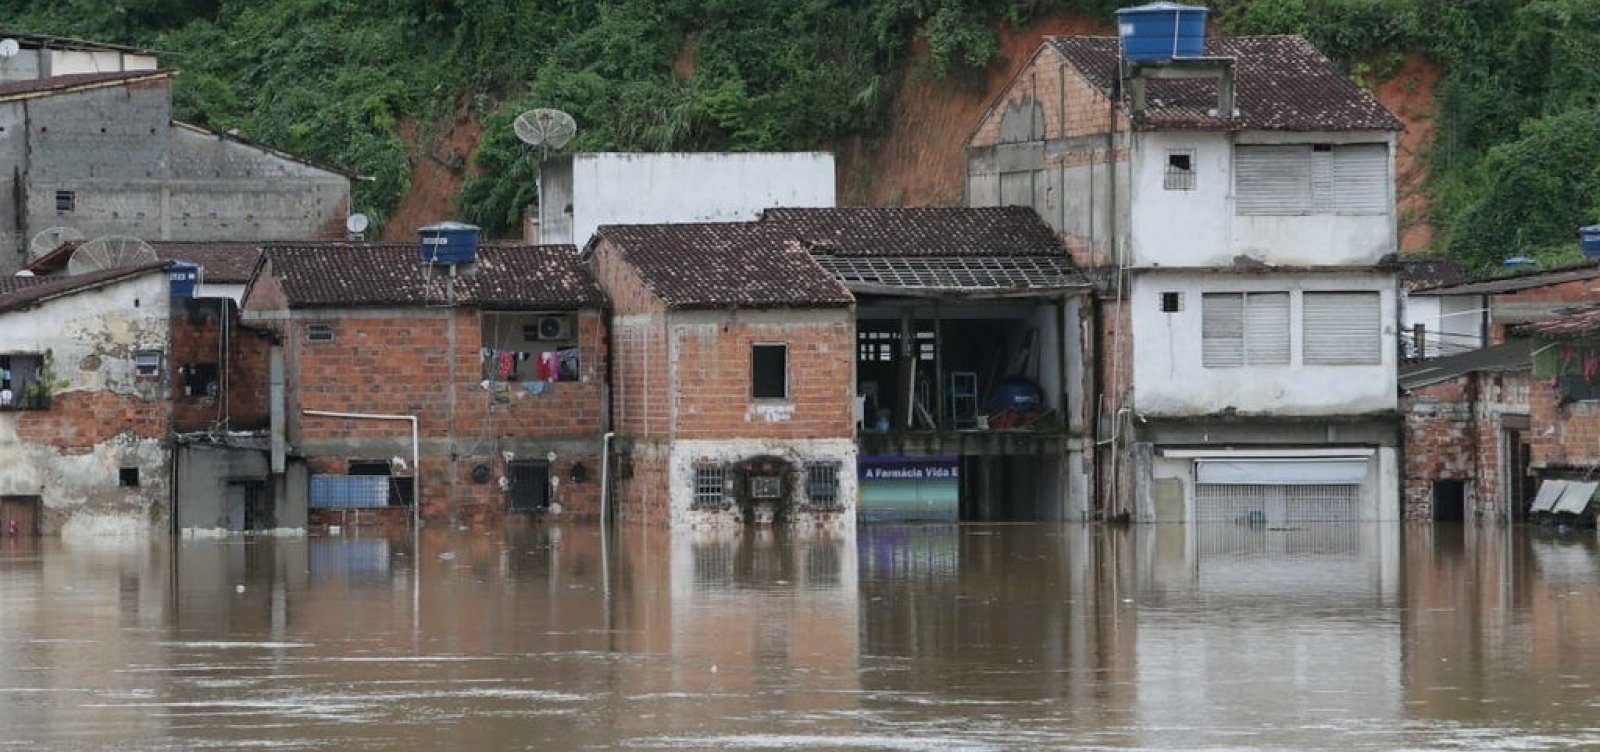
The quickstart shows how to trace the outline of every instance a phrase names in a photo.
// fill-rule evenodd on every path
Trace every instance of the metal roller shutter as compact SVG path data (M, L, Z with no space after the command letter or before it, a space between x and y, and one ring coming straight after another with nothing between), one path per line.
M1371 213L1384 213L1389 205L1389 162L1387 146L1383 144L1351 144L1337 146L1332 153L1331 168L1331 191L1327 194L1318 194L1326 198L1324 203L1334 212L1356 214Z
M1310 213L1313 209L1311 149L1305 145L1249 145L1235 147L1235 180L1236 212L1241 215L1288 215Z
M1375 365L1381 363L1381 316L1380 295L1375 292L1350 292L1316 293L1307 292L1303 296L1303 363L1309 365Z
M1289 329L1289 293L1207 293L1202 296L1202 364L1207 367L1237 367L1247 365L1286 365L1290 358Z
M1290 363L1289 293L1246 293L1245 306L1245 360L1248 365L1281 365Z
M1239 293L1207 293L1202 296L1202 361L1204 367L1238 367L1244 365L1244 295Z
M1228 522L1279 526L1318 522L1344 522L1359 520L1360 486L1344 484L1301 485L1297 484L1263 485L1198 483L1195 487L1195 521L1200 522Z

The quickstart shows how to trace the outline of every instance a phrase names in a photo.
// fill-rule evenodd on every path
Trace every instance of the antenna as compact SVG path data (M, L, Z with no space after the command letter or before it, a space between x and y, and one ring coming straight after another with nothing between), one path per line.
M14 57L19 54L21 48L19 42L15 39L7 38L5 39L0 39L0 59L9 59Z
M74 251L68 262L67 271L70 276L106 269L143 264L159 260L155 250L148 244L138 238L129 236L109 235L84 242Z
M558 149L566 145L576 133L576 123L570 115L560 110L542 108L527 111L520 114L514 119L513 126L516 136L526 144L543 148L546 156L550 148Z
M53 226L40 231L34 235L30 241L30 254L34 259L54 251L64 244L80 242L86 239L85 234L75 228L64 226Z
M364 213L355 213L348 216L346 221L347 239L352 240L357 240L361 239L364 232L369 226L369 219Z

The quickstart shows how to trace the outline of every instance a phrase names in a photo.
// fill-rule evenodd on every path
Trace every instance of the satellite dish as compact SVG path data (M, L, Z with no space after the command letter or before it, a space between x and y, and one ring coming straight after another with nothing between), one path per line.
M81 231L71 227L61 226L53 226L40 231L33 236L30 242L30 251L32 256L36 258L56 250L63 244L85 241L86 237Z
M562 111L553 109L535 109L519 114L515 119L513 125L516 136L523 142L533 146L558 149L570 142L576 132L576 123L570 115Z
M32 271L24 269L16 272L14 276L19 277L33 277L36 275Z
M12 58L19 54L21 48L19 42L15 39L7 38L0 41L0 59L7 59Z
M369 225L369 219L364 213L355 213L348 216L345 224L348 233L355 235L359 235L365 231Z
M68 262L67 271L69 276L106 269L144 264L160 260L155 251L150 245L135 237L112 235L97 238L82 243L73 253Z

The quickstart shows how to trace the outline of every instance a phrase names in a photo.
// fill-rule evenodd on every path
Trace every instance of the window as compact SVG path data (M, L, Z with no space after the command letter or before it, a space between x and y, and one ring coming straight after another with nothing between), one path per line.
M1195 189L1194 157L1195 153L1193 149L1168 149L1164 180L1164 189L1188 191Z
M71 212L75 210L75 191L60 190L55 192L55 203L56 211L61 212Z
M717 464L699 464L694 467L694 498L693 507L699 509L720 508L724 506L726 489L726 472L724 466Z
M119 485L123 487L138 487L140 484L140 476L138 467L132 468L121 468L119 471Z
M752 387L751 396L756 399L787 399L787 344L754 344L752 348Z
M1381 363L1382 336L1380 295L1375 292L1308 292L1303 295L1303 362L1307 365L1376 365Z
M0 354L0 410L14 410L45 409L49 407L52 388L43 356L35 353Z
M183 390L184 397L213 397L217 395L219 380L219 368L217 363L194 363L180 368L178 373L182 376Z
M1389 157L1387 144L1348 144L1244 145L1235 147L1235 177L1236 213L1240 215L1292 215L1322 213L1353 214L1381 214L1389 210Z
M1281 365L1289 363L1289 296L1287 292L1264 293L1207 293L1202 296L1202 362L1205 367L1237 367L1249 365Z
M321 323L314 323L308 325L306 329L306 337L309 342L330 342L334 340L334 329L331 324Z
M1173 313L1181 311L1182 294L1178 292L1163 292L1161 295L1161 311L1165 313Z
M810 504L814 507L831 508L839 505L839 464L828 462L812 462L805 465L806 475L806 494Z
M163 354L160 350L140 350L135 353L135 365L136 375L140 377L154 377L161 374Z

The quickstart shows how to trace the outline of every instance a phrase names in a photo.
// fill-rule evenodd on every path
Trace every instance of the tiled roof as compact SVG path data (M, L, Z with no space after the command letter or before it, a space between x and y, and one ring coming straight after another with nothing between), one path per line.
M297 244L264 244L262 251L282 285L290 307L465 305L506 310L563 309L603 306L606 299L571 245L480 245L474 265L459 267L453 283L446 267L432 267L423 261L418 244L380 243L301 243Z
M39 79L23 80L0 83L0 100L41 96L78 88L108 86L139 79L168 78L175 72L168 70L143 70L61 75Z
M1234 58L1237 118L1212 115L1217 105L1216 83L1201 79L1154 79L1147 82L1147 111L1134 122L1141 129L1260 130L1307 131L1403 130L1403 123L1375 99L1360 89L1347 76L1300 35L1216 37L1207 40L1206 56ZM1056 36L1046 40L1104 94L1110 95L1119 73L1120 45L1116 37Z
M157 241L150 243L160 259L193 263L202 267L201 282L213 284L243 284L248 282L260 257L262 242L205 242Z
M599 227L596 238L611 242L648 289L672 309L745 307L761 308L849 306L854 300L850 292L782 229L763 222L690 224L614 225Z
M1056 235L1030 207L987 208L829 208L815 209L777 208L764 211L761 222L802 241L810 252L835 256L1066 256Z
M1524 333L1560 337L1568 337L1578 335L1590 335L1600 331L1600 305L1574 308L1560 313L1548 320L1523 325L1519 330Z
M139 265L113 268L77 275L63 275L47 277L9 277L0 282L0 312L15 311L57 297L82 291L123 279L165 269L169 262L162 261Z

